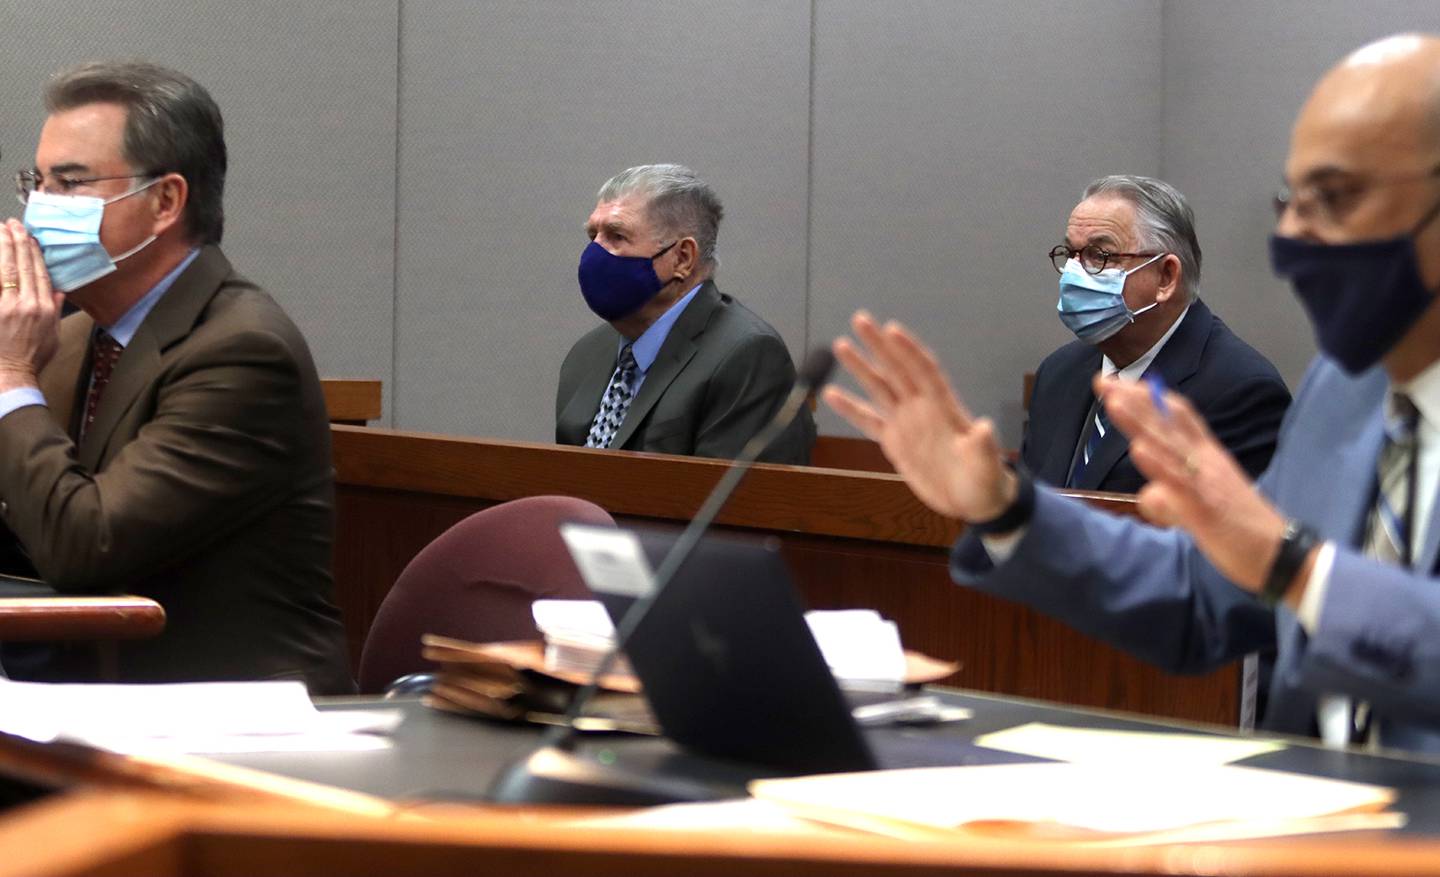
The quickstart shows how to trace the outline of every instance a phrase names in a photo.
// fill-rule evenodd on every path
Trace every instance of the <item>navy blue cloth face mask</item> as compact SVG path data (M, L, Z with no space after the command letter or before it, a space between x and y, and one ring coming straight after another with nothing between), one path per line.
M658 293L665 285L655 272L654 261L675 246L678 240L666 246L650 257L614 255L598 243L592 240L583 251L579 261L578 278L582 296L592 311L605 321L613 321L633 314Z
M1385 240L1346 244L1325 244L1272 235L1269 243L1273 272L1289 281L1312 323L1318 347L1351 374L1358 374L1376 365L1436 300L1421 278L1414 238L1440 214L1439 202L1408 234Z

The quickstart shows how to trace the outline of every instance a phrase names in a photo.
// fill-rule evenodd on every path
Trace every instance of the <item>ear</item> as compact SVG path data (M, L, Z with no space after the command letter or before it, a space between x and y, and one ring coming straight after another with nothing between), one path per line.
M1173 254L1167 254L1158 262L1159 278L1155 299L1159 302L1167 302L1175 297L1184 295L1184 290L1181 282L1182 278L1182 265L1178 257Z
M699 266L699 257L698 244L693 237L687 237L680 240L671 251L675 253L675 267L669 279L683 282L694 276Z
M184 177L177 173L172 172L164 176L151 187L152 221L152 234L161 235L183 220L184 211L188 201L188 184Z

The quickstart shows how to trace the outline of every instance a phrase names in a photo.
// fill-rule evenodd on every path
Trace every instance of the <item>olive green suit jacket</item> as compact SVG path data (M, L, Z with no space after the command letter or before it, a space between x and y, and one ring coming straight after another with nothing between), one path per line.
M156 599L167 612L167 629L155 639L121 643L118 666L121 682L286 678L304 679L314 694L352 690L343 633L331 576L334 506L329 431L322 391L308 347L300 332L271 297L235 273L218 247L205 247L148 314L118 362L91 426L78 446L72 441L89 378L88 351L94 322L82 313L62 320L60 350L39 377L49 407L24 407L0 419L0 514L26 550L43 580L63 594L133 593ZM94 676L92 652L59 646L34 678L82 680Z

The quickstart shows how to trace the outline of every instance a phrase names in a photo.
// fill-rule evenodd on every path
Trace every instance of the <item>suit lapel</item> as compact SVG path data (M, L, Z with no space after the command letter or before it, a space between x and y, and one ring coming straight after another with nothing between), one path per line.
M718 291L713 281L707 281L671 328L635 399L631 403L624 420L611 443L612 448L623 448L670 385L699 350L695 340L703 333L720 302Z
M1183 392L1183 386L1198 370L1213 321L1213 313L1197 298L1190 305L1180 324L1159 351L1145 373L1160 376L1167 387ZM1113 427L1106 435L1076 486L1082 489L1095 489L1128 452L1129 439Z
M585 362L580 370L581 377L559 417L556 423L573 428L580 444L584 444L599 407L603 395L615 370L617 355L622 339L619 334L612 331L598 336L598 340L583 353Z
M39 377L41 391L58 425L73 437L76 433L75 417L83 406L80 401L88 383L87 359L94 322L88 315L77 313L61 322L59 348L53 360L48 364Z
M79 459L82 465L93 471L97 469L124 415L161 369L161 354L175 342L186 336L231 269L228 262L218 248L207 246L166 292L144 320L117 363L97 409L95 422L87 431L79 450Z
M1065 370L1062 382L1051 395L1056 398L1053 424L1044 427L1055 431L1056 437L1046 449L1038 477L1055 485L1065 485L1072 471L1081 442L1087 433L1089 419L1095 400L1091 384L1094 375L1100 368L1101 356L1098 350L1091 348L1091 353L1073 367Z

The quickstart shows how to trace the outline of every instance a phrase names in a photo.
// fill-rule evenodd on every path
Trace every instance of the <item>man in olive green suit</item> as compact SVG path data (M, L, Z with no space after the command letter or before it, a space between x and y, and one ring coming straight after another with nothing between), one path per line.
M63 594L130 592L157 599L167 613L166 631L154 639L121 644L118 677L127 682L286 678L304 680L315 694L353 690L330 571L334 507L328 424L318 378L303 336L271 297L235 273L219 249L226 156L220 112L204 88L178 73L143 63L85 65L53 79L34 170L22 175L26 228L11 221L0 235L0 512L45 581ZM56 645L44 661L10 662L11 674L50 680L93 679L95 670L89 651ZM62 321L51 282L81 310ZM84 241L85 217L99 233Z
M562 444L732 459L774 415L790 391L796 372L784 340L766 321L718 288L711 277L717 264L714 249L723 207L712 189L683 166L661 164L629 168L603 185L587 227L591 240L580 260L579 279L583 299L605 321L575 343L561 367L556 404L556 440ZM816 433L810 411L804 410L760 456L762 461L807 464Z

